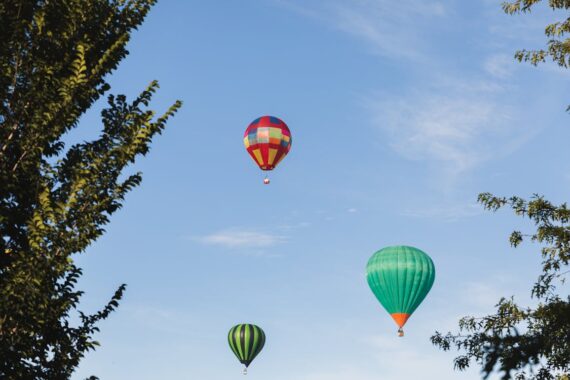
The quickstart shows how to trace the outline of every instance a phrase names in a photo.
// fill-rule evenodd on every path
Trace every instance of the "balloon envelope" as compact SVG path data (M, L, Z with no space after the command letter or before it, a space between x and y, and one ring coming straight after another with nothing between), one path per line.
M434 282L435 276L435 268L432 260L426 253L416 248L407 246L391 246L379 250L369 259L366 270L368 283L375 296L401 329L429 292Z
M246 130L244 134L244 144L246 149L252 158L261 169L266 171L273 170L288 153L291 149L292 141L291 133L288 127L283 121L276 117L270 116L262 116L251 123Z
M256 356L257 356L264 346L265 342L265 334L261 328L252 324L238 324L230 329L228 336L228 342L231 349L241 363L247 368Z

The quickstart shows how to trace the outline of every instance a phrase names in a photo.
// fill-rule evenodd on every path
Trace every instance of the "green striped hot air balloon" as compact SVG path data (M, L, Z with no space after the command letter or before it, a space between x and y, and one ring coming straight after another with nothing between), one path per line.
M245 365L244 374L247 374L247 368L256 356L257 356L264 346L266 338L265 339L265 334L261 328L252 324L238 324L230 329L228 336L228 342L231 349L241 363Z
M416 248L408 246L390 246L377 251L369 260L366 268L368 284L378 300L391 316L399 327L398 334L403 337L403 327L411 315L426 297L434 282L435 276L435 268L432 260L426 253Z

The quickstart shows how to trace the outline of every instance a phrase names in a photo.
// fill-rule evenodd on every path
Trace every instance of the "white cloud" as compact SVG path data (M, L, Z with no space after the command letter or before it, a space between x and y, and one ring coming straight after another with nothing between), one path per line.
M317 6L312 2L291 1L281 0L276 3L303 16L314 18L327 23L335 28L359 38L368 43L372 48L374 52L389 58L403 58L416 61L425 59L425 42L424 31L433 26L433 20L444 16L448 13L445 5L438 1L404 0L395 2L388 0L358 0L319 2Z
M302 221L300 222L292 223L288 224L284 224L279 226L279 230L288 231L304 228L310 227L311 223L306 221Z
M506 54L495 54L488 57L484 63L484 67L487 73L496 78L503 79L510 77L513 73L516 67L515 61L512 55L510 56Z
M409 159L427 162L441 173L447 182L489 160L512 153L538 132L531 133L524 125L524 116L512 110L518 105L510 97L509 78L516 65L513 58L505 52L504 40L510 36L502 36L496 44L484 47L485 52L472 70L481 74L471 74L460 67L455 75L448 72L455 70L448 60L433 54L433 48L442 42L434 37L434 33L449 15L457 13L452 2L438 1L405 0L397 2L386 0L309 1L279 0L280 4L295 12L327 23L344 32L362 39L378 54L392 59L409 60L419 65L418 70L425 70L424 81L412 91L395 98L393 93L385 97L372 96L367 99L366 104L373 116L374 122L388 137L389 144L396 152ZM492 9L502 16L499 5L494 4ZM498 16L484 16L496 20ZM447 67L445 74L440 70ZM428 66L434 69L425 71ZM493 30L485 32L495 34Z
M464 294L464 298L471 308L478 310L490 310L503 297L508 296L508 294L504 288L504 281L498 284L493 279L485 282L473 282L465 284Z
M277 245L286 241L286 237L270 233L252 230L238 229L227 229L199 237L195 237L192 239L208 245L216 245L231 248L265 248Z
M190 313L182 310L149 305L128 305L121 309L129 316L131 321L147 330L163 334L186 335L195 335L194 331L191 327L196 325L197 321L196 315Z
M383 365L383 377L390 379L459 379L479 379L476 373L464 373L460 374L453 370L453 365L448 354L444 354L435 349L429 351L430 345L427 341L421 343L423 350L417 345L411 346L405 343L405 338L401 339L390 336L377 335L369 338L370 344L376 351L376 360ZM389 361L385 359L387 356L391 357Z
M510 110L496 103L488 97L451 94L438 95L431 91L422 91L414 95L408 96L404 99L368 101L368 107L373 114L375 124L387 134L392 148L406 158L419 161L426 160L432 161L454 174L458 174L472 168L493 155L511 137L509 133L512 126Z
M416 208L409 208L403 211L402 215L415 218L426 218L430 219L435 218L450 222L456 221L459 219L475 216L483 213L483 207L475 203L457 203L445 204L431 205L427 207L424 206Z
M292 378L302 380L375 380L379 378L391 380L402 379L437 379L448 380L461 379L470 380L481 379L476 370L460 373L454 371L451 356L433 348L426 338L420 342L416 340L412 344L407 338L398 338L394 332L390 335L371 335L360 338L365 349L364 357L360 363L348 363L341 361L333 362L327 370L311 372Z
M387 23L382 15L382 9L370 9L366 10L355 8L348 6L338 6L335 13L335 19L333 22L336 27L355 36L363 39L373 47L374 51L382 55L394 57L394 56L417 60L420 59L420 53L413 47L417 44L415 36L409 32L401 33L398 29L394 29L392 22Z
M372 114L372 123L378 128L393 150L407 159L425 162L443 176L443 183L446 187L460 175L490 160L509 155L518 149L541 130L525 122L528 112L519 110L523 105L505 95L510 93L510 89L491 82L486 77L469 79L449 75L446 79L435 78L429 87L421 88L402 96L383 96L373 95L364 100L364 105Z
M501 273L490 276L483 281L474 281L465 283L462 287L462 296L466 305L471 309L478 310L479 313L490 312L494 310L494 307L499 301L503 297L507 298L514 294L516 300L522 304L528 304L532 305L537 302L531 298L530 287L532 281L525 281L528 279L527 274L523 275L515 275L507 273Z

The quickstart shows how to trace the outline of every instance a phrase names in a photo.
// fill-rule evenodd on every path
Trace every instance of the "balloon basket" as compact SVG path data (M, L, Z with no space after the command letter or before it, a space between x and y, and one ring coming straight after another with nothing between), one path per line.
M400 337L404 337L404 332L402 328L399 328L398 331L398 336Z
M243 375L247 375L247 368L246 366L243 370Z

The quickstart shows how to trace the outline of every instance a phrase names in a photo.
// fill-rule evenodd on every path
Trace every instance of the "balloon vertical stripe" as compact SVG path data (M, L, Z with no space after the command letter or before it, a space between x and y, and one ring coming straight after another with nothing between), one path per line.
M235 346L233 339L233 332L235 328L233 327L232 327L229 332L228 335L228 344L229 344L232 351L235 352L236 349Z
M247 338L246 336L247 342L247 355L253 355L253 351L255 347L253 344L254 342L254 328L249 325L247 325Z
M245 345L244 343L245 349L245 357L248 357L251 353L251 348L252 338L250 333L250 329L249 325L245 325L244 328L244 339Z
M244 359L248 357L245 353L245 326L247 325L241 325L239 329L239 349L240 359L242 360L246 360Z
M228 340L230 348L234 353L240 362L247 367L260 352L265 344L265 335L262 329L255 325L251 324L240 324L231 328L228 334Z

